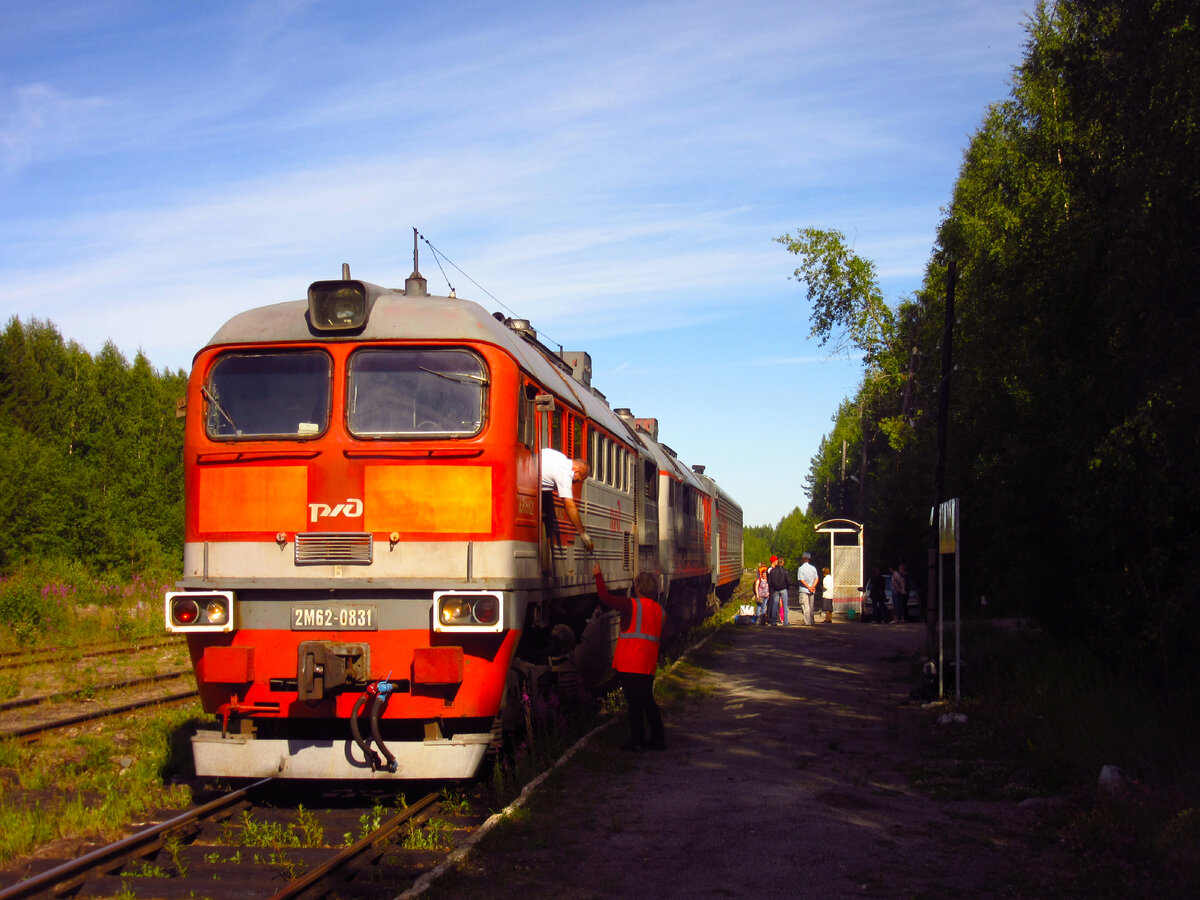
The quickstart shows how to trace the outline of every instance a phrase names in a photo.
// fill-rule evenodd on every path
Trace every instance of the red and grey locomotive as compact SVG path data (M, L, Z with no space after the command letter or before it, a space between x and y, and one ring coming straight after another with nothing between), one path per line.
M345 266L340 280L312 283L307 299L256 308L232 317L195 356L187 388L185 434L186 523L183 577L164 602L167 631L186 634L203 705L215 720L191 739L197 775L310 778L464 778L473 775L498 734L509 699L558 679L594 683L608 667L617 628L614 615L597 607L590 560L559 499L540 490L539 449L548 445L591 465L574 498L610 588L627 588L639 569L659 575L670 624L679 629L706 613L713 593L726 600L741 574L741 508L709 478L683 465L657 438L657 424L611 408L590 383L590 358L545 347L527 322L490 314L472 301L430 294L416 270L398 291L352 279Z

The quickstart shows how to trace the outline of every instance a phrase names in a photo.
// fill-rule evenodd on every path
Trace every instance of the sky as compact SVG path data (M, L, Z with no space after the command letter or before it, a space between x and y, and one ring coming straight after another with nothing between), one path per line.
M799 261L774 239L810 226L840 230L857 253L875 262L884 296L894 304L918 289L968 142L991 104L1007 98L1034 0L691 0L647 2L418 2L269 0L168 3L154 0L30 0L3 4L0 23L0 319L43 320L95 354L110 340L130 361L140 351L157 370L180 370L230 316L246 308L305 297L311 281L339 278L343 262L359 280L399 287L411 271L414 227L445 259L421 243L420 268L433 294L449 292L532 322L545 343L592 355L594 385L616 406L660 421L660 438L688 464L698 464L742 505L747 525L771 525L808 502L803 482L840 403L858 389L862 364L812 340L806 287L792 277Z

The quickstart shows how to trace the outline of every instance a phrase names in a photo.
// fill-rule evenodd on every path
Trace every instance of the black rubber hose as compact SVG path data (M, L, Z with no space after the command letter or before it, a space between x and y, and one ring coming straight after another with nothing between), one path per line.
M394 756L381 739L379 721L382 710L386 704L386 700L381 696L376 696L375 702L372 706L370 721L372 735L377 745L387 759L387 770L391 773L395 773L398 768L398 764Z
M367 693L363 693L353 706L350 722L353 738L362 751L365 759L371 766L373 771L377 769L382 765L377 754L372 751L369 741L362 736L358 721L362 711L370 697Z

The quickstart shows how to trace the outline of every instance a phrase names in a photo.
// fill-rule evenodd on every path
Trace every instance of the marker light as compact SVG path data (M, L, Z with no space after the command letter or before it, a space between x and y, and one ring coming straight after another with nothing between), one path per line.
M498 632L502 630L502 595L491 592L458 591L454 592L435 592L434 599L435 616L433 629L437 632Z
M309 317L312 328L318 331L352 331L361 329L366 323L368 315L367 289L360 281L322 281L311 284L308 291Z
M165 599L166 630L173 633L214 631L225 632L233 630L233 593L229 591L199 592L169 592Z

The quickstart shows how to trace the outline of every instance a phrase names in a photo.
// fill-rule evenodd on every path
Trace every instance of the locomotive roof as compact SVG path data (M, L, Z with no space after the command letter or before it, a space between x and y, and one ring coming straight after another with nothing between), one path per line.
M554 352L523 336L475 302L461 298L424 294L411 294L370 285L375 298L365 327L352 334L318 333L309 329L307 300L287 301L248 310L231 317L210 339L205 348L227 345L316 342L321 343L387 341L398 340L481 341L499 346L518 360L520 366L554 394L636 447L639 443L630 424L613 412L606 402L547 357Z
M374 297L369 317L363 329L354 333L316 332L309 327L307 300L286 301L247 310L232 317L208 341L205 348L268 343L325 343L402 340L479 341L494 344L511 354L525 371L562 400L655 459L657 467L704 492L721 496L726 502L737 505L710 477L694 472L653 435L636 428L631 414L618 415L596 391L574 379L559 355L536 341L536 337L522 335L498 315L492 315L476 302L459 298L366 285Z

